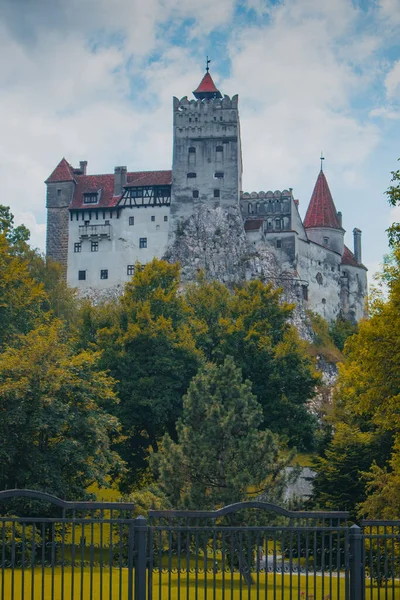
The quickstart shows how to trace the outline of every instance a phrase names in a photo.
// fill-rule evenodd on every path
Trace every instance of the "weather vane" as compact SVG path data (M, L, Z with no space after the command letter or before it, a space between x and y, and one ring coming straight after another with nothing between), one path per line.
M323 169L323 162L325 159L324 155L323 157L323 153L321 150L320 162L321 160L321 172Z
M211 61L208 57L207 55L206 62L206 72L209 72L209 66L208 66Z

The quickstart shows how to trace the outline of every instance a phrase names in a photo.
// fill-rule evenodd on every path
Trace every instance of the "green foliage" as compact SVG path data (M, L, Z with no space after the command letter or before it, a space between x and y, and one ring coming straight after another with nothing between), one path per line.
M343 360L343 356L338 346L335 342L332 335L332 329L324 318L318 314L311 311L307 311L307 316L310 320L314 336L313 342L309 350L312 356L322 356L329 362L335 364Z
M158 452L151 456L159 484L172 506L209 509L246 499L250 486L265 491L271 501L281 497L285 477L283 471L286 461L280 457L278 438L269 431L260 429L263 422L262 410L251 390L250 381L243 382L240 369L236 367L232 358L227 358L220 367L208 362L192 381L183 402L183 415L177 425L177 443L166 433Z
M400 434L399 400L400 396L400 338L398 334L400 327L400 279L399 275L400 249L395 249L386 279L388 294L386 299L378 295L371 304L371 318L359 324L358 332L348 338L344 350L345 360L339 367L339 376L335 392L335 407L333 421L334 436L325 453L325 458L317 466L318 475L316 484L318 488L317 498L322 504L331 506L330 502L338 503L344 500L343 492L347 497L346 503L354 512L358 505L360 513L379 518L380 513L388 514L383 509L396 485L400 464L397 459L398 447L397 440ZM350 484L357 479L358 483Z
M119 428L117 420L106 412L117 400L113 387L113 381L102 371L98 369L98 355L86 351L74 355L65 339L63 329L58 322L48 325L42 325L25 336L21 336L15 344L0 355L0 465L0 489L15 488L26 488L46 490L62 497L73 498L84 498L86 489L93 481L105 485L108 473L118 473L122 466L118 455L110 449L110 437L119 437Z
M391 172L392 178L391 180L393 184L387 189L386 193L388 201L391 206L397 206L400 202L400 170ZM389 240L390 246L395 247L399 246L400 238L400 223L394 223L387 229Z
M316 421L307 409L306 404L313 395L320 376L316 373L306 344L301 341L296 330L288 323L293 306L281 302L281 292L259 281L248 282L230 294L225 286L216 282L208 283L201 278L197 284L188 288L186 298L190 312L190 323L199 346L207 359L221 364L227 356L232 356L243 372L244 377L252 382L252 390L263 408L264 426L286 437L291 445L303 450L312 447Z
M353 324L349 320L344 318L341 313L331 324L329 330L330 336L334 343L337 348L342 352L343 352L346 341L353 334L357 333L358 329L358 325Z

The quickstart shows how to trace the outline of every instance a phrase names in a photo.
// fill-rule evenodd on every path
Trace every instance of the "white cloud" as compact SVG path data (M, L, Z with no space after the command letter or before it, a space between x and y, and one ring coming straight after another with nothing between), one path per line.
M387 74L385 79L385 83L387 95L390 100L397 96L400 100L400 60L398 60Z

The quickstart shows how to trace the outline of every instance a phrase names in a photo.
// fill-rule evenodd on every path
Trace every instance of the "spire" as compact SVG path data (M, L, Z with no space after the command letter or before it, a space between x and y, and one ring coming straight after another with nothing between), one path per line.
M321 227L325 227L337 229L342 229L338 218L337 213L331 193L324 173L322 170L322 160L321 163L321 167L307 211L304 221L305 228Z
M209 72L209 66L210 61L207 55L206 66L206 73L203 78L198 87L193 93L196 98L200 100L207 99L218 98L222 98L222 95L218 89L217 89Z

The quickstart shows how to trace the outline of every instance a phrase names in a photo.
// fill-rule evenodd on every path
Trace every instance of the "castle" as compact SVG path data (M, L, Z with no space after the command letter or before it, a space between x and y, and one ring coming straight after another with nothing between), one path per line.
M337 212L322 166L304 220L300 216L291 188L278 191L242 192L242 158L238 104L238 96L223 96L215 85L207 67L206 73L197 89L193 92L195 100L173 98L173 170L140 172L128 172L125 166L116 167L113 174L87 175L87 161L80 162L79 168L74 168L63 158L47 180L47 255L63 265L69 285L78 289L84 295L88 290L102 292L122 287L133 275L135 262L145 263L156 257L174 257L171 246L179 247L185 232L185 224L195 215L202 215L207 211L209 222L218 219L229 223L230 247L219 253L231 260L229 255L246 246L230 269L232 280L239 279L234 265L242 264L249 252L264 256L264 263L273 261L280 269L280 280L290 279L299 303L332 321L340 314L355 322L364 316L367 287L366 271L361 258L361 230L354 229L354 253L345 246L341 212ZM213 245L219 245L219 232L215 228ZM195 261L207 269L201 260L202 251ZM188 263L195 259L189 252Z

